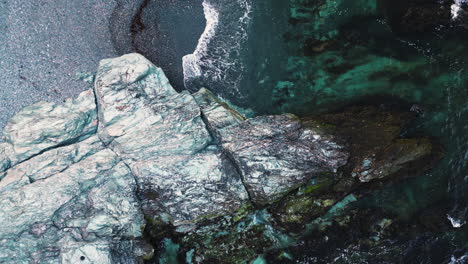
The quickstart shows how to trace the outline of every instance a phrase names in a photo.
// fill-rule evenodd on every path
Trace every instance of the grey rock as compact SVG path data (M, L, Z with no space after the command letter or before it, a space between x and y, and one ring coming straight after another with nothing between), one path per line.
M298 187L314 177L329 173L334 173L347 162L348 154L344 147L338 144L333 137L325 135L321 132L312 128L305 128L296 116L286 114L275 116L263 116L249 119L238 126L232 127L223 131L220 139L222 146L233 159L240 170L246 187L253 202L260 204L267 204L275 201L293 189Z
M84 92L76 99L69 99L62 105L52 103L42 102L35 104L25 108L17 114L9 121L4 130L4 136L7 142L13 146L14 154L14 158L9 158L17 163L25 160L48 149L77 142L90 136L95 133L97 126L95 98L92 91L90 90Z
M145 213L151 215L159 214L176 226L194 224L199 218L219 215L239 208L248 198L240 177L228 159L216 148L207 148L212 139L201 117L200 109L195 100L188 92L177 93L171 86L162 71L142 56L138 54L130 54L115 59L103 60L97 73L95 89L97 97L99 117L98 136L127 163L136 177L144 204Z
M288 114L276 116L264 116L246 120L244 117L214 96L211 92L205 89L193 94L201 109L208 127L222 147L235 163L243 178L243 182L253 202L259 204L267 204L275 201L290 191L310 180L324 174L335 173L338 168L346 164L349 154L345 148L336 142L335 138L316 128L304 126L297 116Z
M5 171L9 168L11 167L11 159L13 156L13 149L11 145L12 144L4 143L0 143L0 174ZM2 178L3 177L0 177L0 181Z
M112 264L112 257L110 253L112 249L109 243L103 242L86 243L82 243L71 241L61 241L66 243L71 246L63 251L61 259L63 263L93 263Z
M248 202L248 195L234 166L223 153L214 147L193 155L161 156L148 161L138 161L131 166L138 177L144 208L148 212L157 211L154 205L161 206L165 209L162 211L172 217L171 221L175 226L185 225L189 226L206 217L213 217L232 213Z
M96 75L94 91L89 90L62 105L39 103L25 109L12 119L5 129L6 142L0 145L0 263L138 263L143 258L151 257L154 250L143 241L142 234L147 218L157 228L159 221L174 225L179 232L197 232L204 220L226 215L243 215L252 202L262 204L270 203L307 181L324 173L334 172L347 161L348 154L332 137L304 126L295 116L289 115L259 117L247 120L204 88L193 96L186 92L178 93L172 87L162 71L138 53L116 58L103 60Z
M170 85L163 72L142 56L138 54L130 54L114 59L102 60L96 78L95 88L99 110L99 129L98 133L101 139L126 160L146 159L154 155L192 154L202 150L211 142L211 138L200 116L200 109L191 95L187 92L177 93Z
M135 195L136 183L127 166L110 150L102 150L61 172L45 179L37 181L17 189L0 194L0 217L3 221L0 230L0 238L4 243L0 243L0 263L30 263L37 259L42 263L45 253L51 261L46 263L71 263L80 261L63 262L71 253L66 252L82 252L86 258L93 260L89 263L106 263L101 261L104 256L113 256L112 248L121 240L141 237L144 220ZM109 245L103 248L102 244Z
M220 137L220 131L228 127L237 125L241 123L245 120L245 117L243 116L235 110L231 108L225 103L218 99L213 93L206 89L202 88L197 92L193 94L194 97L201 109L207 125L209 130L214 133L216 137Z
M203 116L208 127L226 153L235 163L242 176L244 185L248 191L253 202L261 205L273 202L292 190L312 179L327 174L334 174L338 168L346 164L349 154L345 148L336 142L336 139L317 128L304 126L297 116L288 114L273 116L262 116L246 120L243 116L215 97L212 93L205 89L201 90L193 95L202 109Z
M0 193L13 188L17 188L36 181L47 178L63 171L64 171L72 165L105 148L97 136L93 136L83 141L72 145L56 148L46 152L41 155L33 157L27 161L21 163L8 170L3 178L0 182Z

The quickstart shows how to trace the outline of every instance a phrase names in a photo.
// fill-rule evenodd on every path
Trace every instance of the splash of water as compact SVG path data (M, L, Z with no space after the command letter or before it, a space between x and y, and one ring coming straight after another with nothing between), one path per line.
M248 30L251 19L252 6L250 0L224 1L226 0L205 0L203 4L206 21L206 27L198 42L196 49L193 53L183 57L184 84L187 89L192 91L196 91L203 87L208 88L217 94L230 98L244 98L245 94L240 88L245 72L245 64L242 60L242 56L248 37Z

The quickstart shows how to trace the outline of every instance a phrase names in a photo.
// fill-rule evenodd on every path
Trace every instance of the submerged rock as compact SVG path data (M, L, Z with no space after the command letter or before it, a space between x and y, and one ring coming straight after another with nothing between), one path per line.
M346 144L351 154L351 157L347 165L352 177L358 178L362 182L368 182L374 180L389 178L393 176L411 173L416 171L421 172L425 170L435 161L441 157L441 149L427 138L405 138L400 135L405 125L415 118L415 113L408 111L385 110L385 106L381 105L381 107L371 106L360 106L350 107L340 112L322 115L315 118L329 124L335 126L333 134L339 138L346 139Z
M288 237L274 229L271 224L271 217L265 210L251 211L246 211L242 210L232 216L227 216L216 219L213 221L205 221L203 226L197 230L189 233L182 238L182 252L186 252L185 257L188 263L248 263L270 248L281 247L288 243Z

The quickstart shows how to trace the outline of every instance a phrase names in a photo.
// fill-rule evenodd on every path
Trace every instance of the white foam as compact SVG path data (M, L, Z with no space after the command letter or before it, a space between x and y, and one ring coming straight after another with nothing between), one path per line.
M452 19L455 20L459 17L460 13L462 13L464 11L461 6L464 4L468 4L468 0L456 0L453 2L455 3L451 5L451 11Z
M217 10L211 5L206 1L204 1L203 4L204 13L206 21L206 27L199 40L196 48L193 54L188 54L182 58L183 62L183 68L184 80L190 78L196 77L202 75L202 71L199 63L202 54L207 53L208 45L213 37L215 36L217 27L219 22L219 14Z
M468 260L468 255L464 255L458 258L454 256L451 256L451 260L450 260L449 264L463 264L467 262Z
M466 224L466 221L462 219L458 219L454 218L449 215L447 215L447 218L451 223L454 228L459 228Z
M222 90L225 96L232 99L232 95L242 95L238 91L242 79L245 66L241 61L240 55L248 37L248 27L251 20L252 5L249 0L238 0L233 2L231 6L226 6L226 11L221 9L225 7L224 5L209 4L218 0L205 0L203 4L206 21L206 28L201 36L194 52L183 57L183 63L184 83L187 89L194 91L202 87L191 87L191 82L194 78L201 77L205 83L213 84L214 87L205 87L208 88ZM228 8L233 8L231 12Z
M459 13L461 9L461 7L460 6L456 4L452 4L451 7L451 12L453 21L454 20L458 18Z

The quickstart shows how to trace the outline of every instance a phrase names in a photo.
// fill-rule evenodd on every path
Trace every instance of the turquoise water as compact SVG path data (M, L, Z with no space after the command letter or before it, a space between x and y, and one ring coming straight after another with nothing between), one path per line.
M441 263L467 254L467 227L453 228L467 220L468 184L468 94L467 72L468 48L467 29L451 26L434 25L421 32L404 32L391 24L396 11L385 9L380 11L378 6L366 5L362 0L361 10L353 10L357 6L347 7L350 1L332 1L335 5L328 14L313 11L295 14L294 8L302 5L297 1L290 1L290 12L288 29L283 35L281 46L287 46L287 57L279 53L283 62L282 67L261 76L256 80L269 78L270 83L257 82L252 94L252 103L261 102L258 109L261 113L280 112L292 112L304 115L338 109L344 105L359 101L371 103L392 101L397 98L422 108L423 112L418 121L405 131L406 136L424 134L432 136L445 147L446 157L431 171L423 175L417 175L412 179L384 189L362 202L359 206L374 208L399 217L405 223L418 226L424 223L418 218L422 212L431 211L439 221L447 221L431 235L413 235L400 241L414 250L399 258L408 263ZM435 242L426 244L416 243L421 239ZM336 19L336 14L348 14ZM322 26L317 20L326 21Z
M336 232L327 233L327 244L318 238L324 235L313 233L285 251L266 253L256 261L275 263L464 263L468 258L468 235L466 222L468 217L468 36L468 25L451 19L451 0L268 0L203 0L203 11L199 5L201 0L191 5L182 1L172 1L166 16L156 15L154 19L155 28L160 30L162 25L177 28L169 38L174 44L165 45L187 49L184 38L194 41L193 32L201 32L200 24L171 24L173 14L179 14L177 21L187 21L186 14L199 12L190 16L197 19L205 13L206 26L193 53L182 59L183 81L179 63L170 81L193 91L206 87L221 97L258 115L289 112L304 116L339 110L346 106L358 103L370 104L417 112L419 117L402 132L402 136L429 136L442 145L445 153L444 159L427 172L376 190L352 205L364 213L355 217L351 230L336 226ZM391 240L368 248L356 247L356 241L368 236L379 237L368 233L372 218L393 218ZM161 65L165 70L173 67L171 54ZM161 14L160 6L151 0L148 5ZM146 12L146 21L152 21L151 11ZM156 44L150 47L157 53L160 47ZM288 259L277 259L286 255Z
M227 36L246 31L247 37L233 46L227 42L215 41L216 45L228 44L229 49L206 47L204 62L222 57L224 62L232 61L233 68L229 68L229 62L218 66L224 79L215 79L210 67L193 82L186 82L193 91L203 85L221 96L241 106L251 108L257 114L273 114L289 112L304 116L337 110L352 103L383 104L397 104L406 109L418 112L420 118L403 132L403 136L427 135L444 145L445 158L429 172L380 190L362 201L357 206L374 210L397 217L401 222L418 230L425 230L411 235L403 234L396 239L397 246L414 249L399 259L408 263L439 263L455 261L468 253L467 231L465 223L468 216L468 71L468 27L451 20L450 9L451 1L397 1L343 0L339 1L311 0L273 0L269 1L241 1L244 5L233 3L228 7L237 10L230 15L218 17L223 24L218 35ZM298 250L295 257L307 263L317 257L318 251ZM437 219L438 227L428 233L420 214ZM239 17L232 14L248 15L247 27L238 23ZM338 254L339 248L321 252L328 255ZM212 0L213 5L220 10L224 8L221 2ZM349 250L340 254L354 255ZM429 243L417 243L421 240L433 241ZM214 39L223 39L215 34Z

